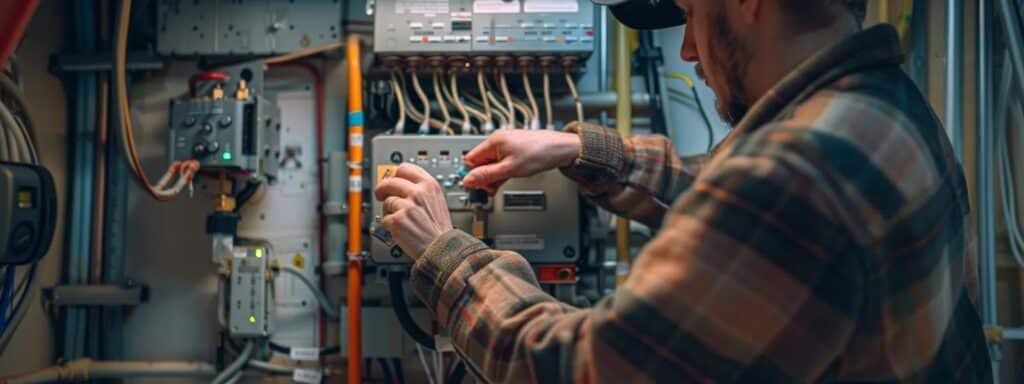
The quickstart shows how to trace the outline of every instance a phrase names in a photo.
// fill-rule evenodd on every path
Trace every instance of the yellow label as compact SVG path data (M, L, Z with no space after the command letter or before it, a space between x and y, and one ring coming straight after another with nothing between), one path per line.
M377 183L379 183L385 179L390 178L395 176L399 167L398 165L390 164L383 165L377 165Z
M305 264L304 262L304 258L301 253L297 252L293 257L293 265L299 269L303 269Z

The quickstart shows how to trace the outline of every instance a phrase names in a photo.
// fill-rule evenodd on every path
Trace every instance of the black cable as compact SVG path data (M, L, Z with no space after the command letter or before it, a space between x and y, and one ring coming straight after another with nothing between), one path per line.
M283 345L270 341L269 346L272 351L288 355L290 355L293 347ZM340 353L340 346L331 346L329 347L325 347L320 349L318 353L321 357Z
M379 365L383 375L383 378L386 384L395 384L394 377L391 372L388 365L387 360L383 358L374 359Z
M697 90L695 87L690 87L697 105L697 108L704 122L707 131L708 139L707 148L707 152L711 151L714 145L714 134L712 126L708 117L705 111Z
M402 286L404 277L402 273L389 270L388 275L390 294L395 314L398 319L400 324L407 334L415 341L422 346L430 350L436 350L435 342L432 336L417 325L411 315L405 299Z
M234 213L238 213L243 206L253 197L258 190L260 186L261 182L257 181L249 181L244 188L235 195L236 204L234 209Z
M399 358L392 358L391 362L395 371L395 374L399 384L404 384L405 382L404 372L402 364L402 360Z
M447 384L461 384L465 378L467 373L465 362L459 361L452 370L446 380Z

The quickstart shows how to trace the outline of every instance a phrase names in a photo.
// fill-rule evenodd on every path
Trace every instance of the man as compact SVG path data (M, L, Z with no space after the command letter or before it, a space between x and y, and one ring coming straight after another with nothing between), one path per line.
M540 289L529 264L516 253L494 250L452 227L440 189L424 170L405 164L375 191L388 213L381 222L415 260L412 287L451 334L458 353L479 375L496 382L859 382L985 383L993 378L976 305L976 268L967 216L969 209L965 180L939 122L918 90L900 69L902 54L896 31L888 25L861 30L857 11L863 12L864 0L677 0L675 18L687 17L682 59L700 64L705 80L717 95L719 113L736 126L709 158L679 160L665 137L620 137L612 131L587 124L571 123L568 133L545 131L499 131L465 157L474 170L463 182L470 187L495 190L506 180L558 167L581 185L586 194L604 207L659 229L657 236L641 251L624 286L589 310L563 305ZM670 3L637 0L612 8L620 18L635 26L664 23Z

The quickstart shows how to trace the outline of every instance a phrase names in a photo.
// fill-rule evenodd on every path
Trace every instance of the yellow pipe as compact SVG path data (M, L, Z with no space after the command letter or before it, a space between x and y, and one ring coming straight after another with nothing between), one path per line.
M619 133L625 137L631 135L632 107L631 102L632 87L631 56L630 44L631 36L636 32L617 22L615 45L615 66L614 87L617 94L616 117L616 127ZM624 217L618 217L616 224L616 244L618 267L616 271L616 285L622 285L628 275L631 261L630 248L630 220Z
M348 333L348 384L362 384L361 371L362 364L361 333L362 244L362 220L361 216L362 198L362 171L364 135L362 101L363 85L362 81L360 43L357 36L353 35L346 40L349 87L348 93L349 129L348 139L349 155L349 185L348 248L347 299Z

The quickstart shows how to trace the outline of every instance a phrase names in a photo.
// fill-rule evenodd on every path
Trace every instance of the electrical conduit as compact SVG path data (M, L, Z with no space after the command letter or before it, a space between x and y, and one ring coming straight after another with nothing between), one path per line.
M617 94L616 119L616 127L621 136L629 136L631 132L632 109L631 84L631 55L629 49L630 30L621 23L616 23L615 58L615 68L614 87ZM621 286L625 281L630 269L630 219L623 217L618 217L616 223L616 245L618 264L616 271L616 285Z
M349 200L348 235L348 272L347 276L348 288L347 292L348 318L348 384L361 384L361 368L362 364L361 343L361 303L362 241L361 233L362 223L362 172L364 135L362 104L362 82L360 44L358 36L348 36L347 49L347 58L349 82L348 106L349 112Z

